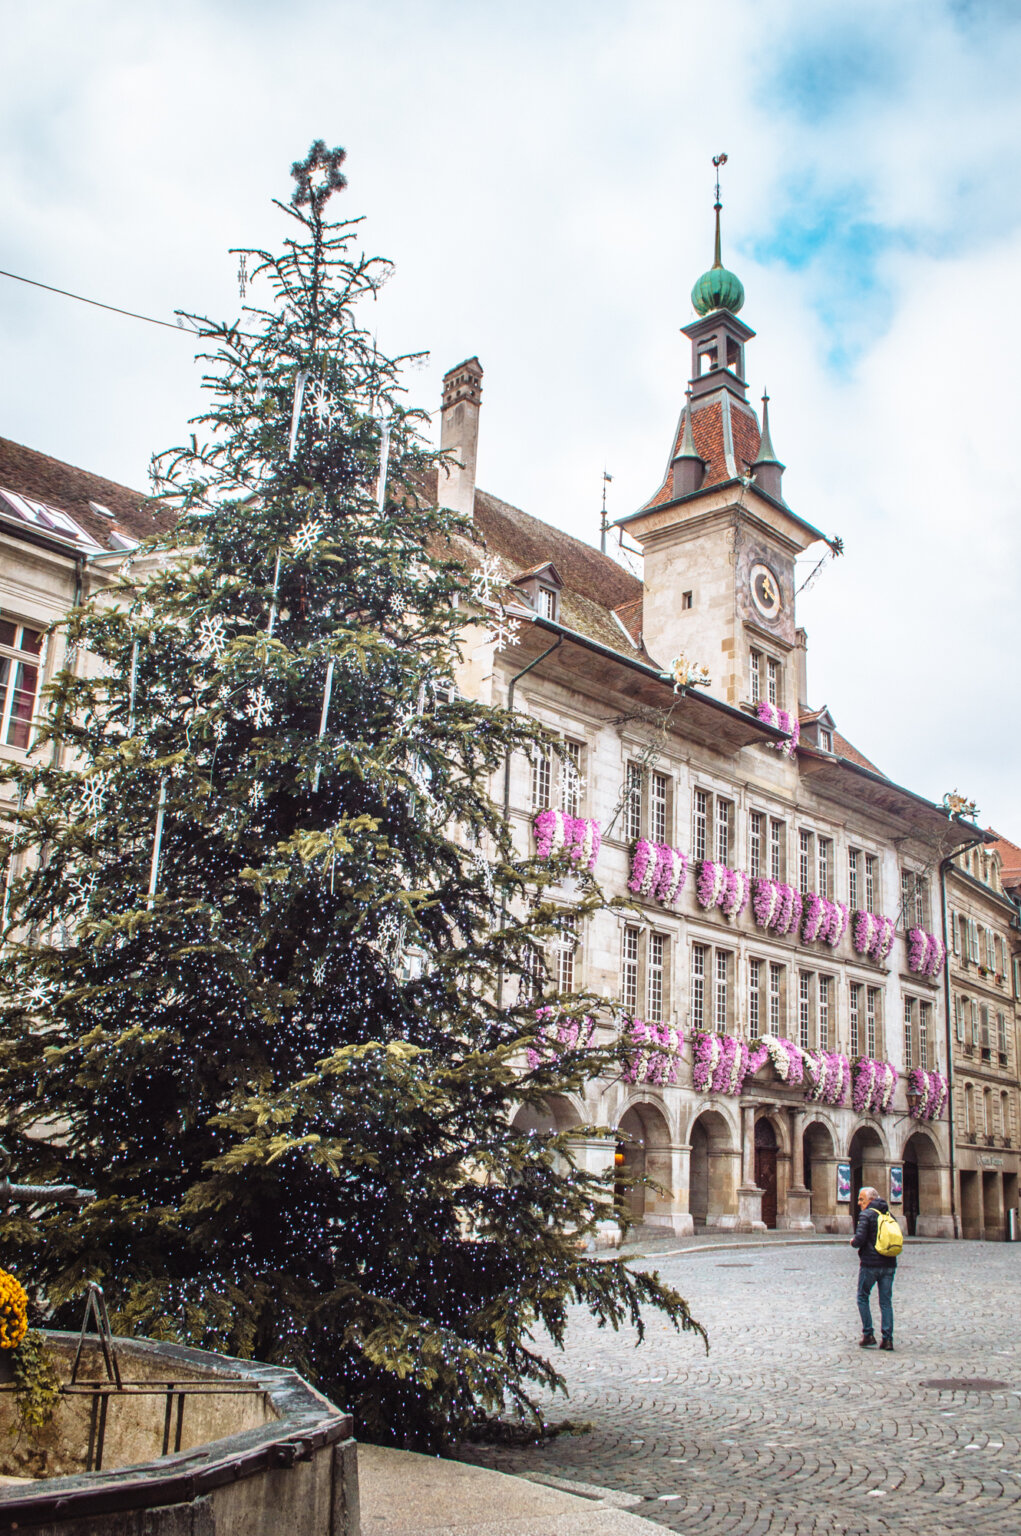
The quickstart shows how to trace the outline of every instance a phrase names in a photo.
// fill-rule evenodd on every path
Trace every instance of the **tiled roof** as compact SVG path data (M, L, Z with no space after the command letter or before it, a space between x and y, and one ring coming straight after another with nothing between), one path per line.
M173 514L166 511L154 517L144 494L6 439L0 438L0 486L69 515L102 549L119 548L116 532L134 541L147 538L172 525ZM90 501L108 509L112 517L92 511Z
M476 490L473 519L490 552L498 553L514 566L513 575L552 562L569 592L582 594L603 608L610 609L641 598L642 583L608 556L569 534L481 490Z
M883 777L887 777L876 765L869 760L838 732L834 730L834 749L836 755Z
M740 403L724 390L702 402L694 402L692 410L692 435L696 452L705 462L706 469L701 488L723 483L749 471L758 454L760 438L758 418L749 405ZM665 480L654 496L646 503L646 507L659 506L673 499L671 466L668 462ZM682 411L670 453L670 462L679 451L684 433L684 415Z
M988 846L999 855L1001 863L1001 878L1004 886L1016 886L1021 883L1021 848L1004 837L989 829L996 840Z

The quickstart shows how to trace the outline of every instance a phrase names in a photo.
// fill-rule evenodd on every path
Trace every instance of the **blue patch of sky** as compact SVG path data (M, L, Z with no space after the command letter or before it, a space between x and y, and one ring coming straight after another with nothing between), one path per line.
M863 97L896 92L906 66L887 38L875 40L863 35L860 29L838 28L800 39L778 57L758 93L760 104L769 110L798 118L809 125L818 125L849 110L857 110Z

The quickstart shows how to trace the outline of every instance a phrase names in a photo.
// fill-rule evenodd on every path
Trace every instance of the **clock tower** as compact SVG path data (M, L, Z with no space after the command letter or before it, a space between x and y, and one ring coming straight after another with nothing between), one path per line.
M691 297L697 317L682 329L691 344L691 375L661 486L637 512L618 521L644 550L643 642L651 656L665 666L680 653L710 671L710 692L732 705L766 699L794 712L798 710L794 597L796 556L826 536L791 510L782 494L783 465L774 452L769 425L768 396L763 395L761 419L747 398L745 352L755 333L738 315L744 304L743 284L722 264L719 189L717 184L714 263L694 284Z

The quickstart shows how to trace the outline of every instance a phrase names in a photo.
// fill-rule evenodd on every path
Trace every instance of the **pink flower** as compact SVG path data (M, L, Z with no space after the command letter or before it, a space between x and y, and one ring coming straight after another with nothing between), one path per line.
M756 922L761 926L767 928L771 927L777 914L780 903L779 885L767 878L756 878L754 885L753 910Z
M634 894L647 895L651 889L656 865L653 844L646 839L639 839L636 843L632 858L631 872L627 888Z

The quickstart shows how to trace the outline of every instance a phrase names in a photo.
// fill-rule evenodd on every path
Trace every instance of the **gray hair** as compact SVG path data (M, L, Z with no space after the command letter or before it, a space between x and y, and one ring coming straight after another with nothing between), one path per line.
M879 1192L874 1186L862 1186L860 1193L867 1195L870 1199L879 1197Z

